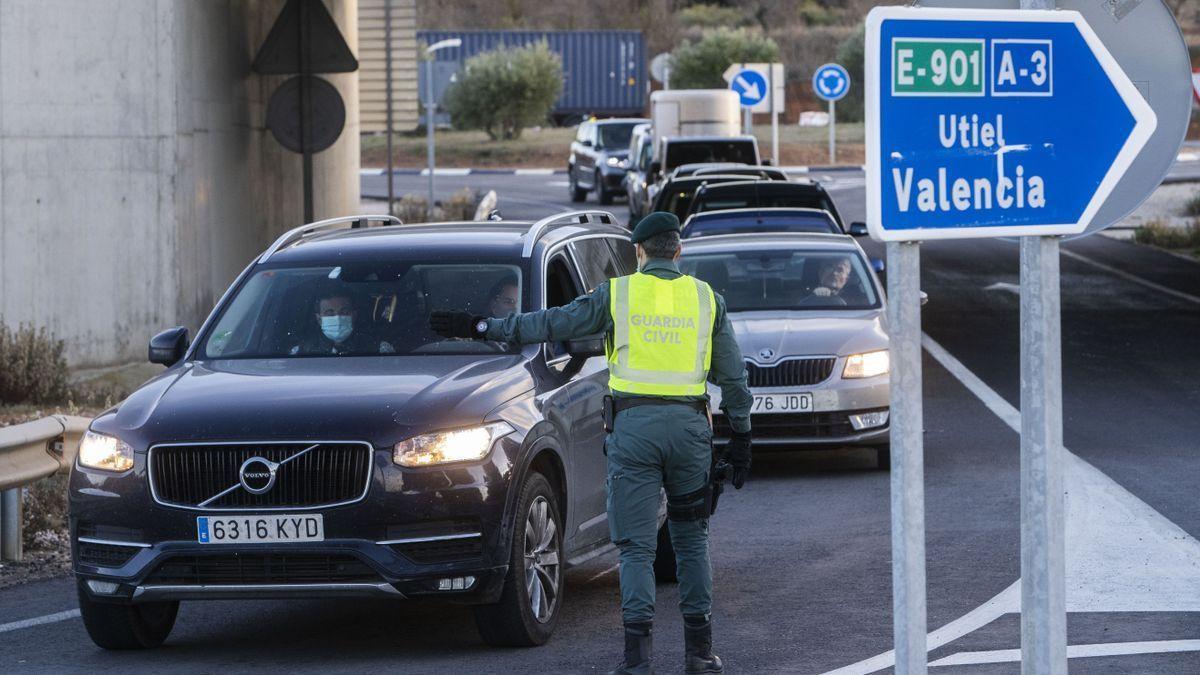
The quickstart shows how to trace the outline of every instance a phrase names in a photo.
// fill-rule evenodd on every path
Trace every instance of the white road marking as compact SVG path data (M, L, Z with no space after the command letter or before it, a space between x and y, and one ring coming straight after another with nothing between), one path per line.
M984 288L985 291L1004 291L1020 295L1020 289L1019 285L1005 282L996 282Z
M3 633L35 626L59 622L77 618L81 616L79 608L29 619L2 624L0 624L0 633Z
M1075 658L1145 654L1170 653L1200 651L1200 640L1171 640L1167 641L1154 641L1071 645L1067 647L1067 658ZM966 652L959 652L930 663L928 666L971 665L1020 662L1021 654L1019 649Z
M471 169L467 168L441 168L443 169L434 168L434 176L466 176L471 173ZM429 173L429 169L427 168L421 170L420 175L423 176L428 177Z
M562 180L564 181L549 181L545 184L548 186L555 187L565 187L569 185L568 181Z
M1200 160L1200 154L1192 152L1180 152L1177 156L1177 161L1182 162L1189 162L1196 161Z
M539 168L537 169L517 169L514 171L514 175L522 176L529 175L553 175L555 169L549 168Z
M359 169L360 176L372 176L383 175L386 170L374 168L368 169Z
M594 581L619 569L619 563L618 563L594 575L587 580L588 583Z
M1200 297L1155 283L1132 274L1066 249L1061 249L1062 255L1084 263L1110 273L1121 278L1171 296L1200 305Z
M1200 542L1096 468L1064 448L1064 489L1066 501L1066 609L1070 612L1200 612ZM1020 412L932 338L923 333L922 347L1012 430L1020 433ZM1020 584L1019 580L977 608L927 635L927 650L934 650L979 628L1004 614L1020 612ZM889 651L836 670L831 675L867 674L894 666L894 651Z

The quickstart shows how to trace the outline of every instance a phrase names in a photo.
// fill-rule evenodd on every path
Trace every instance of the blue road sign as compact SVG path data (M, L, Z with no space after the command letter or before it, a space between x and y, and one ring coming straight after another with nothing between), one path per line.
M754 69L744 68L736 73L730 81L730 89L739 95L741 107L754 107L763 101L769 94L769 87L766 77Z
M819 67L814 73L812 83L813 90L819 98L828 101L838 101L848 93L850 86L850 78L848 72L841 65L834 63L828 63Z
M1153 133L1157 121L1153 111L1083 18L1076 11L986 10L885 7L872 10L867 23L866 85L868 226L873 237L883 240L1074 234L1082 232Z

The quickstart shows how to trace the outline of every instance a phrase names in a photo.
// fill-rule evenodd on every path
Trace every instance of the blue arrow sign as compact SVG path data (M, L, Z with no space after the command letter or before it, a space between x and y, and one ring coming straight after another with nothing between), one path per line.
M737 93L742 107L752 107L762 102L769 94L768 84L765 76L753 69L745 68L736 73L730 81L730 89Z
M1073 234L1082 232L1154 131L1157 117L1083 18L1075 11L929 9L887 7L873 9L868 18L866 69L868 227L875 238L885 240Z
M814 73L812 82L813 90L819 98L828 101L838 101L848 93L850 85L850 78L848 73L841 65L834 63L827 63L818 68Z

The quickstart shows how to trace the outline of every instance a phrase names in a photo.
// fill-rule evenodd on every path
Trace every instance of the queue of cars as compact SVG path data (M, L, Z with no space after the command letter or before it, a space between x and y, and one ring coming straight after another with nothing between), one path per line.
M394 217L356 216L303 225L283 235L240 274L194 337L178 326L151 339L148 358L167 369L95 419L80 445L69 484L71 548L83 623L95 644L108 649L155 648L169 636L181 601L209 599L346 597L435 598L473 606L478 630L489 645L538 645L550 638L561 612L566 569L612 550L605 508L602 403L608 385L602 338L528 346L441 338L427 327L433 309L458 309L489 317L565 304L608 279L637 271L628 229L605 211L575 211L532 222L496 221L401 225ZM723 298L746 359L756 448L859 446L874 447L879 468L890 468L886 303L875 265L845 230L835 205L822 187L753 162L697 162L695 153L665 173L646 208L674 211L685 221L682 270L708 282ZM637 174L640 120L619 120L582 126L572 152L571 197L594 190L609 200L617 188L607 168L632 160L625 176ZM662 500L656 575L673 580L674 562ZM729 437L717 389L712 389L716 443Z

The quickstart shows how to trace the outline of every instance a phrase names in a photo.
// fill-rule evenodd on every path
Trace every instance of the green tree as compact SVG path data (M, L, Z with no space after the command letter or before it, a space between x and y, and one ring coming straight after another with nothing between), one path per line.
M723 28L706 34L698 42L686 41L672 53L671 85L683 89L710 88L723 88L727 85L722 76L730 64L746 62L772 62L778 58L779 48L772 39L747 29L732 30Z
M864 103L865 73L864 69L865 51L865 27L860 26L858 30L847 38L839 45L836 55L836 61L846 69L851 78L851 86L845 97L837 102L836 109L837 120L847 122L861 122L864 118Z
M561 93L563 83L561 59L543 42L516 48L503 48L480 54L468 60L463 70L458 74L457 81L446 93L445 104L455 126L459 128L484 130L492 140L519 138L523 129L544 122L552 106Z

